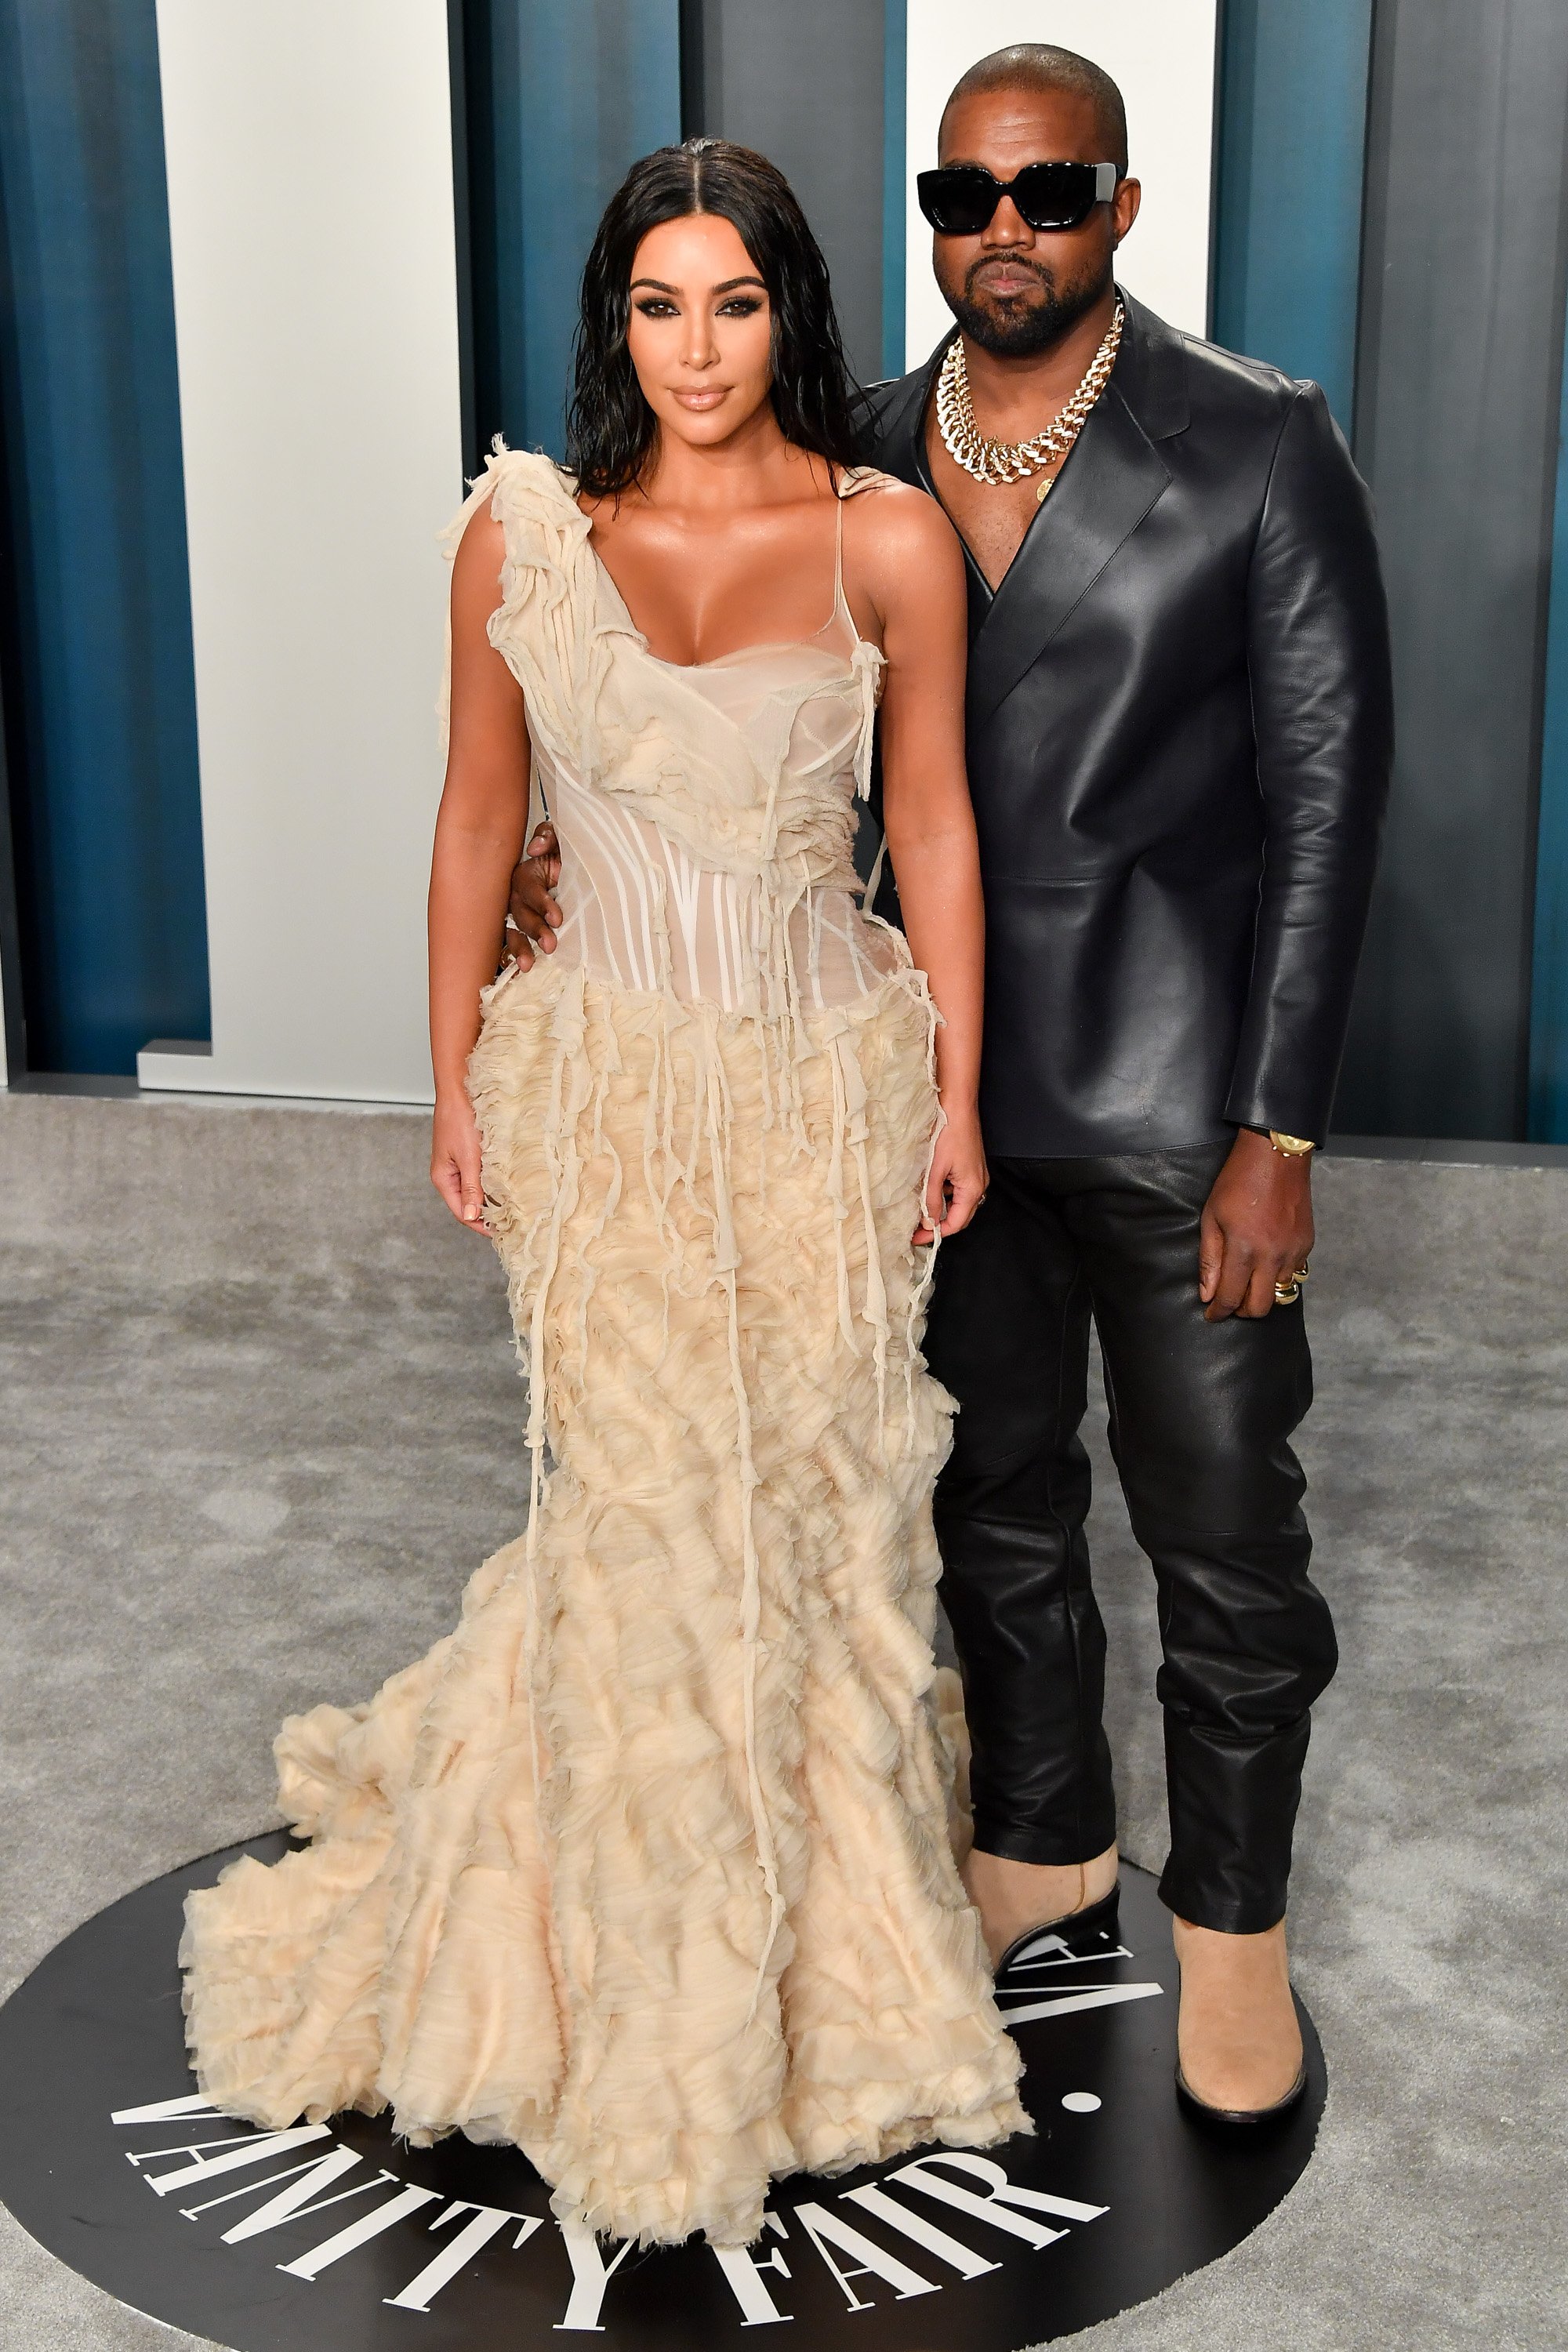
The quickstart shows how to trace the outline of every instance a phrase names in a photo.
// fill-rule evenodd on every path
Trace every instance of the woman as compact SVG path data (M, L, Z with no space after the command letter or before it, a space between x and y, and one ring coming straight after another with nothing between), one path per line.
M931 1489L952 1410L918 1356L925 1282L916 1247L968 1222L986 1183L975 1108L981 1003L982 902L961 745L965 595L957 542L933 501L854 469L847 379L823 261L785 182L747 150L701 140L637 164L607 210L585 270L568 477L542 457L499 453L454 528L449 761L430 888L436 1183L457 1216L496 1239L531 1379L529 1530L473 1579L458 1632L363 1706L294 1718L279 1738L283 1810L315 1843L269 1871L245 1861L189 1905L189 2037L206 2093L266 2125L391 2104L400 2133L517 2141L552 2184L561 2219L640 2241L754 2239L771 2174L870 2162L923 2140L980 2147L1028 2126L946 1832L944 1772L933 1719ZM534 786L566 849L561 928L550 956L490 982ZM887 826L910 946L859 913L849 849L880 684Z

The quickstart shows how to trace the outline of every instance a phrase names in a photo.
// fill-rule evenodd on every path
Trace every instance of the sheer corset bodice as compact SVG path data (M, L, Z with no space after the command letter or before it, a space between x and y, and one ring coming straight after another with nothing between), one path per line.
M769 912L762 882L700 863L651 820L631 816L542 761L545 793L563 849L556 955L607 985L638 991L668 991L683 1002L706 999L724 1012L764 1015L772 1009ZM880 983L896 966L896 944L885 929L866 921L849 885L807 885L785 918L784 932L802 1011L818 1011L852 1003Z
M882 656L858 635L843 590L842 501L877 478L853 474L841 486L830 615L811 639L752 646L689 667L655 657L589 539L589 527L563 478L546 460L511 456L497 466L498 507L524 505L566 560L563 606L592 615L557 679L516 658L510 616L522 583L510 562L490 635L523 684L538 792L562 841L561 925L553 961L603 984L770 1020L853 1005L908 961L900 940L862 913L852 855L857 793L866 790Z
M765 1014L772 1005L776 910L768 904L771 878L704 863L655 820L619 809L612 797L594 793L536 745L541 791L563 842L558 953L605 984L712 1002L724 1012ZM799 782L823 792L828 821L851 818L859 740L868 723L855 656L863 653L839 585L830 623L813 641L752 648L688 668L659 663L745 735L777 723L781 705L794 713L785 761ZM853 823L845 824L845 873L808 881L812 863L781 878L791 903L783 919L790 971L803 1011L850 1003L880 983L896 965L896 946L886 928L865 920L858 902L858 884L847 858Z

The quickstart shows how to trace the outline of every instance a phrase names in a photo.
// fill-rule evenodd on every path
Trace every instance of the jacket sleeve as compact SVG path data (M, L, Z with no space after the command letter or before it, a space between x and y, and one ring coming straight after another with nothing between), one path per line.
M1393 747L1392 686L1386 606L1368 495L1316 384L1298 390L1278 442L1249 572L1247 644L1266 843L1252 970L1226 1117L1239 1124L1324 1139L1341 1062L1390 779Z

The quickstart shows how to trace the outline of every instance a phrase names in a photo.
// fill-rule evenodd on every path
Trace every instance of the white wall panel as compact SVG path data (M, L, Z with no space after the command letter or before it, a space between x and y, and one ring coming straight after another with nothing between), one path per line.
M432 537L462 496L447 0L158 0L195 643L213 1014L211 1055L144 1055L143 1084L392 1101L429 1098L423 979L423 900L438 778L433 714L441 651L445 572Z
M1050 41L1089 57L1112 75L1125 95L1129 121L1131 172L1143 183L1142 213L1118 257L1121 282L1173 324L1204 334L1207 322L1217 0L994 0L983 10L953 9L950 0L908 0L908 237L906 366L921 364L952 324L931 273L931 236L915 204L914 173L936 163L936 132L944 100L962 72L984 55L1018 41Z

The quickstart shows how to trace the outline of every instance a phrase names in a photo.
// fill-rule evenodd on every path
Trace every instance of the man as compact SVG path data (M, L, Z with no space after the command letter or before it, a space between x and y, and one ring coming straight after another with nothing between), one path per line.
M992 1175L986 1208L940 1255L926 1353L962 1409L936 1499L945 1604L968 1690L976 1845L964 1872L996 1958L1029 1931L1113 1903L1118 1863L1110 1758L1100 1721L1104 1648L1083 1532L1090 1480L1081 1439L1091 1317L1105 1361L1111 1442L1135 1530L1158 1581L1172 1847L1162 1882L1182 1970L1179 2083L1199 2106L1240 2123L1292 2102L1304 2078L1285 1950L1286 1885L1311 1706L1336 1664L1328 1609L1310 1581L1300 1473L1289 1442L1311 1397L1299 1287L1311 1244L1310 1149L1326 1133L1392 758L1387 628L1366 497L1318 390L1177 333L1115 288L1112 257L1138 215L1121 94L1102 70L1065 50L1028 44L986 58L959 81L942 120L939 173L921 183L937 278L959 329L927 366L871 394L870 458L940 499L964 541L972 606L967 754L985 879L988 943L983 1114ZM536 937L544 900L538 869L521 875L513 912Z

